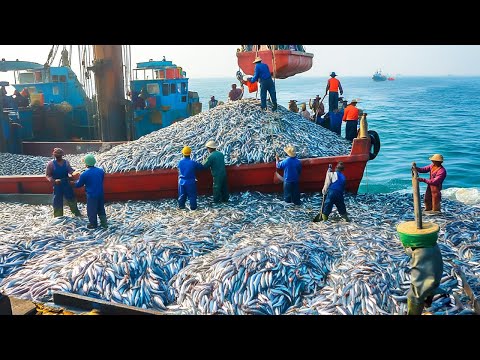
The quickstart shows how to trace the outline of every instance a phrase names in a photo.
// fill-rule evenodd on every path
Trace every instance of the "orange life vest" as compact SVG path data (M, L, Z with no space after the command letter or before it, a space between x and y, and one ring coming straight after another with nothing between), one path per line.
M330 78L328 81L329 87L329 91L332 92L338 92L340 81L335 78Z

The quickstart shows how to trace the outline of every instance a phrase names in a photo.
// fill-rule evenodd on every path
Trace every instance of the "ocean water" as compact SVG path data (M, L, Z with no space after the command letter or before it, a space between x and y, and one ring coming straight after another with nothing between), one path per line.
M380 136L381 148L377 157L368 163L359 189L359 193L388 193L396 191L411 191L411 163L416 162L418 167L430 164L429 157L435 153L440 153L445 157L444 165L447 171L447 177L443 185L444 189L451 188L450 195L457 189L480 189L480 77L398 77L393 81L375 82L369 77L340 77L346 100L360 97L361 101L357 106L368 114L367 121L370 130L375 130ZM295 77L276 81L278 104L287 107L290 99L306 103L317 94L324 97L327 77ZM230 78L189 79L189 90L198 92L204 109L208 109L208 103L210 96L214 95L217 99L226 102L232 83L239 83L233 76ZM427 185L420 183L420 190L423 194ZM328 97L323 101L328 112ZM244 97L255 97L255 94L245 93ZM344 125L342 125L342 136L344 136Z

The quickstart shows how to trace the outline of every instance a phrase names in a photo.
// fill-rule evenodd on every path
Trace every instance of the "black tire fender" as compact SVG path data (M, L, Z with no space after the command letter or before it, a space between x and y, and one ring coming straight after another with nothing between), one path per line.
M369 160L371 160L375 159L378 154L380 150L381 145L380 138L377 132L372 130L368 130L368 134L370 138L371 144L371 146L369 154Z

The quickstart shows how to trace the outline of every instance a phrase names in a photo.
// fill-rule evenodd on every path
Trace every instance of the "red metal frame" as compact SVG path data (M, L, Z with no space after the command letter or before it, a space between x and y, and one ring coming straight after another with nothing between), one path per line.
M176 198L178 194L178 169L161 169L157 170L106 174L104 183L105 201L133 200L151 200L165 198ZM300 179L300 192L320 192L323 186L328 164L335 166L340 160L346 164L344 173L347 179L346 191L357 194L366 164L369 159L370 139L354 139L350 155L318 158L301 159L302 165L302 173ZM281 192L283 184L274 184L275 162L267 163L251 164L227 166L227 173L230 192L246 191ZM42 174L32 176L0 176L0 194L21 193L48 194L52 193L52 186ZM199 172L197 186L199 194L212 194L212 178L209 170ZM85 197L84 189L74 189L79 200L84 201Z

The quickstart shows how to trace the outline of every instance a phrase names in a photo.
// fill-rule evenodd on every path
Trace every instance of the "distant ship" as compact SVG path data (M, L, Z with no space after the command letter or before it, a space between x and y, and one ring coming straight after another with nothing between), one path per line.
M386 81L387 79L387 77L386 76L382 74L381 70L378 70L373 74L372 79L375 81Z
M386 80L391 81L395 80L395 78L393 77L388 77L388 79Z

